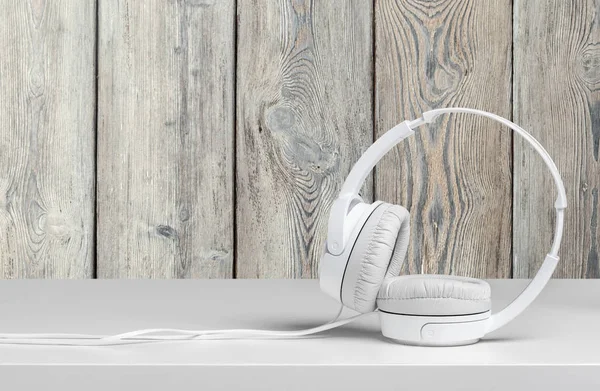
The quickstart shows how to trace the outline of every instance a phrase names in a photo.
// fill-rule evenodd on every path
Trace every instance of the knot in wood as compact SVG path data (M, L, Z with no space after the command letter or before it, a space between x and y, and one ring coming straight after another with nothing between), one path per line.
M268 112L266 117L267 121L267 125L271 131L276 132L283 132L291 130L294 127L296 120L294 112L290 108L278 106L280 107L272 107Z
M46 214L41 216L40 220L40 224L45 233L57 237L66 237L71 235L72 229L73 224L69 220L67 216L60 212L50 212Z
M600 43L598 44L591 44L584 49L579 57L579 72L580 76L591 88L595 89L600 82Z
M170 226L168 225L159 225L156 227L156 231L158 235L169 239L174 239L178 238L178 234L176 230Z

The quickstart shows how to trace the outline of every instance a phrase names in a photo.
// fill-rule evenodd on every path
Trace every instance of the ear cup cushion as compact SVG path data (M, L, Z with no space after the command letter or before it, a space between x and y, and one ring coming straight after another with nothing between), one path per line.
M485 312L491 310L491 289L488 283L482 280L465 277L441 275L409 275L386 279L380 289L377 300L377 305L380 310L391 313L426 316L455 315L464 315Z
M385 278L398 275L405 258L408 246L410 230L410 215L406 209L398 205L382 203L372 213L365 223L353 246L343 279L341 296L343 305L362 313L374 311L376 307L377 294Z

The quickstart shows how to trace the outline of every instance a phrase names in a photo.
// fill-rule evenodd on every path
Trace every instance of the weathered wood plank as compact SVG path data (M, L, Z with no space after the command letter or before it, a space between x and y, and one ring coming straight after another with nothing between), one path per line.
M233 269L233 196L235 13L233 0L219 1L135 2L111 0L101 2L99 9L98 206L98 277L151 278L222 278L231 276Z
M78 2L58 1L28 1L14 0L3 2L0 14L0 278L89 278L93 276L94 202L94 177L95 47L95 2L91 0Z
M600 160L600 4L596 1L563 2L559 1L519 1L515 3L514 119L542 143L556 163L564 181L569 205L566 214L560 261L555 277L576 278L599 278L600 214ZM556 195L551 177L541 160L527 144L515 138L514 149L514 225L515 277L530 277L535 273L551 245L554 220L553 205Z
M323 248L329 209L349 169L372 140L372 5L365 1L336 2L271 0L264 2L243 0L238 2L237 141L237 277L311 278L317 276L319 259ZM363 193L370 200L372 184L370 179Z
M511 276L511 133L490 121L471 116L441 117L429 127L421 127L414 137L385 158L375 171L375 198L405 205L411 212L411 243L404 273L434 273L503 278ZM511 2L507 0L491 2L465 1L460 0L435 2L381 0L376 2L376 46L375 127L378 136L405 119L415 118L428 109L442 107L470 107L485 110L507 117L511 115Z

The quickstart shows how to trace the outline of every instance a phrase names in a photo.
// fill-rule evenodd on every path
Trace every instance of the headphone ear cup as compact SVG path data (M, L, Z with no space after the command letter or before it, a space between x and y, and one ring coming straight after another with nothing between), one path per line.
M448 316L471 315L486 312L491 309L491 288L486 281L473 278L443 275L407 275L386 279L381 286L377 299L377 305L380 310L389 313L405 315L428 316Z
M375 311L378 291L385 278L398 275L405 258L408 246L410 231L410 213L402 206L383 203L374 210L365 223L353 246L343 278L341 297L344 305L356 311L363 313Z

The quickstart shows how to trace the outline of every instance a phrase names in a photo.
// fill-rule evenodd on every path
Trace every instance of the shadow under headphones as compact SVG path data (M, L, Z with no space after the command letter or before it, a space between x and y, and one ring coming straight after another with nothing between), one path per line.
M368 313L379 309L382 335L400 343L430 346L453 346L475 343L486 334L503 326L523 311L542 290L550 278L559 260L558 253L563 230L564 210L567 206L565 190L559 173L552 159L539 142L519 126L499 116L482 111L464 108L445 108L424 112L422 118L400 123L376 140L359 159L344 182L340 195L334 203L329 217L326 247L320 262L320 286L323 291L346 307L361 313ZM539 271L524 291L502 311L491 315L491 290L488 282L472 278L442 275L399 275L408 248L410 214L404 207L377 201L371 204L364 203L358 192L370 172L386 153L402 140L414 134L414 129L433 120L441 114L460 113L474 114L495 120L510 128L531 144L551 171L558 194L555 204L556 224L552 246Z
M352 169L331 209L326 246L320 265L320 286L323 291L341 303L340 311L332 321L314 328L291 331L241 329L210 330L144 329L110 336L82 334L60 334L56 333L26 334L6 333L0 334L0 344L64 345L69 346L100 346L183 340L256 339L291 338L302 337L338 327L375 311L379 312L383 336L405 344L436 346L452 346L474 343L486 334L503 326L524 310L541 291L550 278L559 260L557 255L561 240L566 202L565 190L557 168L545 149L530 135L512 122L490 113L466 108L446 108L425 112L421 118L399 124L380 137L360 158ZM407 251L409 239L409 212L401 206L377 201L371 204L364 203L358 192L366 178L379 160L398 143L414 133L413 129L426 123L431 123L437 116L449 113L464 113L480 115L497 121L509 127L532 145L551 171L558 193L556 204L556 225L552 247L535 277L520 295L502 311L491 315L491 289L487 282L473 278L439 275L420 275L398 276ZM361 314L339 320L344 306Z

